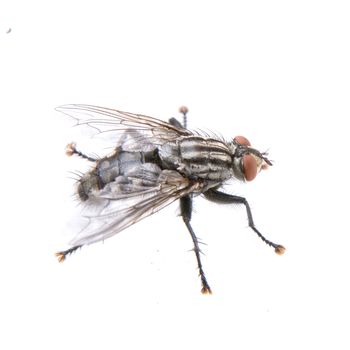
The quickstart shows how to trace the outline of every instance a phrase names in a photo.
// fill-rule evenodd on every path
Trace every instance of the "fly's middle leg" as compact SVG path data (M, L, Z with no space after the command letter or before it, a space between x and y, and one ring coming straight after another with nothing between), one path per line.
M190 196L185 196L180 199L180 205L181 215L186 226L191 236L194 246L193 250L194 250L196 256L199 273L201 279L202 287L201 292L204 294L212 294L211 289L206 279L205 273L204 273L201 261L201 256L200 258L201 251L199 247L199 242L194 232L190 223L191 218L192 214L192 200ZM169 123L178 128L187 128L187 116L188 108L183 106L184 107L180 107L179 111L183 116L183 125L175 118L170 118Z
M183 106L179 108L179 112L183 115L183 123L179 122L176 118L171 118L169 119L169 123L174 126L181 129L182 128L187 128L187 118L188 108L185 106Z
M72 142L66 146L66 154L67 156L71 156L74 154L78 155L79 156L92 162L96 162L98 159L91 157L83 153L76 148L76 143Z
M194 250L196 256L200 278L201 278L202 287L201 292L204 294L211 294L211 290L202 267L201 259L200 255L201 251L199 247L199 242L194 232L190 223L192 212L192 199L188 196L180 198L180 205L181 215L186 226L191 236L194 246L193 250Z
M255 226L252 214L248 201L243 197L232 195L219 191L215 189L210 189L204 193L205 197L209 200L217 203L226 204L242 204L245 206L248 219L248 224L251 229L268 245L274 248L275 252L280 255L284 254L285 248L281 245L277 244L265 238Z

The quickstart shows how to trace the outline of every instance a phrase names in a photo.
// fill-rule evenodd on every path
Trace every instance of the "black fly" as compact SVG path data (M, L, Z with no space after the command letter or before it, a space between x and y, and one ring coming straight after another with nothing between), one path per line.
M255 226L249 204L245 198L220 192L220 188L224 182L232 178L244 181L252 181L261 170L271 165L266 153L262 153L252 147L246 137L238 136L229 141L187 130L186 116L188 111L185 106L180 109L184 119L183 124L174 118L170 119L169 123L150 117L101 107L86 105L66 105L56 109L75 119L78 125L86 125L94 129L98 135L107 140L112 148L110 153L101 157L91 157L78 150L75 143L68 144L66 152L69 156L75 154L93 163L92 169L79 178L77 185L77 195L88 211L83 215L89 222L70 243L71 248L55 253L61 263L67 256L84 245L107 239L142 219L158 211L179 198L181 215L192 239L202 285L202 293L212 293L201 264L199 243L191 225L192 201L194 196L202 194L210 201L226 204L238 203L245 206L250 227L265 243L274 248L277 254L283 254L285 248L266 239Z

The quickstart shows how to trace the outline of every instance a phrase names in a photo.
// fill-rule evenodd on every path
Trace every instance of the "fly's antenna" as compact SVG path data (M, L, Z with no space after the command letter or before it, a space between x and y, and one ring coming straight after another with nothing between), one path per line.
M186 130L187 126L187 118L188 108L186 106L182 106L179 108L179 112L183 115L183 126Z

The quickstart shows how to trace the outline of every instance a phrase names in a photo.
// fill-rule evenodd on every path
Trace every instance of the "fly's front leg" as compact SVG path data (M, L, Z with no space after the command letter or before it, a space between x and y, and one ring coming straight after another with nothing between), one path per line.
M193 250L194 250L196 257L199 271L199 275L201 279L202 287L201 292L204 294L211 294L211 290L206 278L205 274L203 270L200 255L201 251L199 247L199 243L190 223L192 212L192 200L189 195L184 197L180 198L180 205L181 215L185 224L187 228L190 233L194 246Z
M79 156L92 162L96 162L98 159L88 156L76 149L76 143L72 142L66 146L66 155L71 156L74 154L78 155Z
M245 206L247 214L249 227L267 244L275 249L275 252L280 255L284 254L285 249L283 246L272 242L264 237L255 226L252 214L248 201L243 197L232 195L225 193L219 191L215 189L210 189L204 193L205 197L209 200L217 203L226 204L242 204Z

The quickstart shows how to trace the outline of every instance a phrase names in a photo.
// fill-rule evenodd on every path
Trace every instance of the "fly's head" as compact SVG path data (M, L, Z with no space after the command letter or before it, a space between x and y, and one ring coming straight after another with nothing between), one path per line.
M257 175L261 170L264 170L273 165L267 157L267 153L262 153L252 147L248 139L243 136L236 136L231 144L232 145L233 159L233 168L234 174L238 179L246 181L250 181L254 180Z

